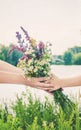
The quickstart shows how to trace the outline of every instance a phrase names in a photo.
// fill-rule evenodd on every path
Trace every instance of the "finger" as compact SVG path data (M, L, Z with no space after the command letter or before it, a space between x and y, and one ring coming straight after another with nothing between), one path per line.
M48 91L44 91L46 92L52 96L53 96L53 93L52 93Z
M39 87L37 88L41 89L45 91L48 91L49 92L53 90L53 88L48 88L50 87L44 88Z
M50 89L49 92L53 92L58 89L56 88L52 88L54 89Z
M48 88L41 88L44 90L50 92L52 92L58 89L53 87L51 88L52 87Z
M54 86L55 85L45 83L41 83L39 86L43 88L53 88Z
M40 87L38 88L46 91L49 91L51 89L47 88L42 88Z
M39 78L35 78L37 77L33 78L35 77L31 78L27 78L31 81L34 82L39 82L43 79Z
M37 81L42 82L46 81L50 78L48 77L39 77L41 78L37 78Z
M49 80L45 81L45 83L50 84L50 82L52 81Z

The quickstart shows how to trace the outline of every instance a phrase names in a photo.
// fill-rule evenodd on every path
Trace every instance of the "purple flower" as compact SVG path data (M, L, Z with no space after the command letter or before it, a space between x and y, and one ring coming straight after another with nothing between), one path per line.
M21 47L23 47L24 39L19 43L20 48Z
M21 43L21 38L22 38L20 33L18 32L16 32L16 36L18 40L18 43Z
M41 40L38 45L39 53L39 54L41 58L44 52L44 46L45 46L43 42Z
M21 28L24 33L26 37L25 37L27 41L30 41L30 38L27 31L21 26L20 28Z
M19 35L19 32L16 32L16 36L18 40L18 42L20 47L23 47L24 39L22 41L21 38L22 38L20 33Z

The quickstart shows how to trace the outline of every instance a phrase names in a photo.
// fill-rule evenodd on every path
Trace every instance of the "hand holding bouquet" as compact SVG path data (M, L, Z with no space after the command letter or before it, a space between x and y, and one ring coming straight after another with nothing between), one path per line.
M19 32L16 32L16 36L18 40L18 44L17 46L13 46L11 49L12 52L14 49L18 49L17 50L22 52L22 56L20 60L19 58L18 67L19 67L23 69L25 77L50 77L51 72L51 68L50 61L51 63L53 56L52 58L52 54L50 48L51 44L45 44L41 41L37 41L29 36L26 30L22 27L21 28L21 29L23 32L25 36L24 40ZM55 91L53 91L55 103L61 106L61 107L64 111L65 113L66 111L68 115L68 111L72 111L73 107L74 109L74 104L67 96L63 94L61 87L60 89L59 89ZM41 90L43 87L42 85Z

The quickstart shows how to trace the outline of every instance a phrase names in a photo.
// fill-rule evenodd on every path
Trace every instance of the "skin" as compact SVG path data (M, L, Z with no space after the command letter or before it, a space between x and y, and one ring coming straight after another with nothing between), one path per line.
M55 90L59 89L60 88L70 87L77 86L81 86L81 75L79 76L74 77L70 78L63 78L63 79L56 77L58 76L53 75L52 77L44 78L25 78L24 75L23 71L20 69L10 64L0 60L0 83L5 83L18 84L22 84L36 88L44 90L50 93L54 91Z
M24 75L23 71L20 69L10 64L0 60L0 83L5 83L18 84L22 84L37 88L39 88L46 87L44 88L49 87L47 88L52 87L53 87L53 85L48 83L48 84L41 81L46 81L46 78L25 78Z
M77 86L81 86L81 75L79 76L68 78L62 78L62 79L57 77L57 76L54 75L53 78L49 79L46 81L44 82L51 85L53 85L53 87L43 87L42 89L46 91L51 92L60 88L72 87Z

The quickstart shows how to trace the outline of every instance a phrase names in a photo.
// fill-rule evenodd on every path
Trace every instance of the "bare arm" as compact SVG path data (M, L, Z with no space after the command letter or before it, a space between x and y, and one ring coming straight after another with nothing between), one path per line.
M51 79L49 79L45 82L50 84L52 84L50 85L54 87L43 87L42 89L47 91L50 92L56 90L60 88L71 87L77 86L81 86L81 75L79 76L78 76L70 78L59 78L56 76L55 76Z
M28 79L30 78L25 78L24 75L23 71L20 69L10 64L0 60L0 83L5 83L18 84L22 84L37 88L44 87L42 86L47 87L51 87L49 86L54 87L49 84L43 83L39 82L43 80L43 81L46 79L42 78L44 79L40 78L32 78Z
M4 71L0 71L0 83L4 83L15 84L21 84L30 86L36 88L49 87L54 87L49 84L43 83L39 82L45 79L43 78L44 79L40 78L26 78L21 74L20 74L16 73L18 74Z
M7 72L16 73L16 74L19 73L23 73L23 71L15 66L12 65L4 61L0 60L0 70L3 71Z
M26 83L25 78L21 75L17 73L15 73L4 71L0 71L0 83L5 83L18 84L25 84L26 86Z
M70 87L77 86L81 86L81 76L77 76L75 77L63 79L60 79L60 86L64 88L65 87Z

